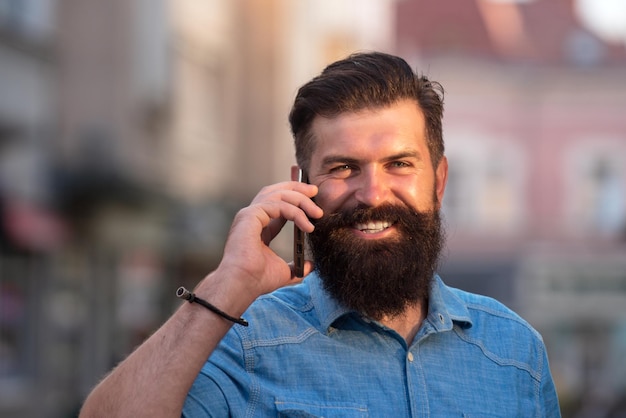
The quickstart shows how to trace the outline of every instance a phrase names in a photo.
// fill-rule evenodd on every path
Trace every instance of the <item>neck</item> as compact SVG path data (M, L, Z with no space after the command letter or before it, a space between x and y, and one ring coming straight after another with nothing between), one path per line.
M409 345L411 344L423 322L426 317L428 309L428 301L421 301L407 307L403 313L392 317L384 317L380 322L384 325L392 329L402 336Z

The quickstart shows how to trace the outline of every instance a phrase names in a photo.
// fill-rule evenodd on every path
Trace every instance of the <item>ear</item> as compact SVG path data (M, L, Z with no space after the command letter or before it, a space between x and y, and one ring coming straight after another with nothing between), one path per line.
M447 183L448 171L448 162L446 156L443 156L435 172L435 191L437 199L438 208L441 208L442 202L444 196L445 188Z
M294 181L298 181L299 179L299 166L295 165L292 165L291 168L291 180Z

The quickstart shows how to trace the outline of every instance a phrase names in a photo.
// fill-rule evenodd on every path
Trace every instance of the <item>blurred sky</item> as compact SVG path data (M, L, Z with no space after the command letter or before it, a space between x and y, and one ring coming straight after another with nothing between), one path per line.
M576 10L583 22L599 36L608 41L615 42L619 42L626 45L626 2L619 0L575 0Z

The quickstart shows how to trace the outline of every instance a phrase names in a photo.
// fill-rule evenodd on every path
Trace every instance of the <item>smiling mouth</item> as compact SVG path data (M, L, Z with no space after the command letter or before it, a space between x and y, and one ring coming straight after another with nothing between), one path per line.
M372 234L376 233L381 232L386 229L393 225L393 223L388 221L371 221L373 222L361 223L355 224L355 229L367 234Z

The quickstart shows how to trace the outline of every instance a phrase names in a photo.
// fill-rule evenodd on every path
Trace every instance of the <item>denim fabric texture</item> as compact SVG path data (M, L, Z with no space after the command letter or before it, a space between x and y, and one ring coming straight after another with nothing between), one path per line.
M434 277L429 303L428 315L412 344L408 346L399 334L377 322L342 307L324 291L319 278L312 273L301 284L284 288L259 298L243 316L251 323L249 327L233 326L201 371L188 395L183 413L187 417L469 417L560 417L559 406L542 337L525 321L496 300L447 287L438 276Z

